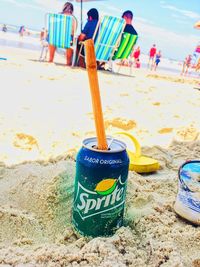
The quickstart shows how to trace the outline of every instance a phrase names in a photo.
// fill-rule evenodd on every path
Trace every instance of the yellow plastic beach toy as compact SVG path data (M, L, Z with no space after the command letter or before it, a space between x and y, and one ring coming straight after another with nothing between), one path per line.
M121 134L126 136L130 138L133 142L135 146L135 152L133 152L129 150L127 150L129 157L130 162L129 165L129 169L138 173L148 173L157 171L159 168L160 167L158 161L152 158L145 156L141 155L141 148L139 143L136 138L132 135L128 133L124 132L118 132L115 134Z

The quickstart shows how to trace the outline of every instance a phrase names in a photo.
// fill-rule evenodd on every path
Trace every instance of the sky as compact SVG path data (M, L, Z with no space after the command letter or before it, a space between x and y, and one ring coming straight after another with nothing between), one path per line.
M193 25L200 19L200 0L119 0L121 1L113 0L98 0L100 1L83 2L83 26L86 21L86 14L89 9L94 7L98 9L100 16L107 14L120 17L125 10L130 10L134 13L133 25L138 33L139 36L137 45L140 46L142 53L147 54L151 46L155 43L158 50L161 50L163 57L173 59L183 60L187 55L193 53L198 42L200 42L200 30L194 29ZM63 4L67 1L57 0L0 0L0 23L19 25L24 25L28 28L32 29L39 30L45 25L45 13L52 12L56 13L61 11ZM79 22L78 34L80 30L80 3L76 3L76 1L72 1L74 6L75 14Z

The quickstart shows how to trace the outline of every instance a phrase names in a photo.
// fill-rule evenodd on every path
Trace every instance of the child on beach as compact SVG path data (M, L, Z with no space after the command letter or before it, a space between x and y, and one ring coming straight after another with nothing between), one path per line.
M192 57L191 55L188 55L185 59L183 63L183 66L182 70L181 75L185 75L183 74L187 75L188 73L188 71L191 65Z
M71 35L72 41L76 30L76 25L77 25L76 21L77 21L73 14L74 9L73 5L69 2L66 2L63 7L61 14L70 15L68 16L73 16L74 20L74 21ZM66 51L66 64L67 66L71 66L72 65L73 49L71 48L67 48ZM50 63L53 62L56 49L56 47L52 45L49 44L49 61Z
M42 28L44 29L41 32L40 36L40 40L42 48L39 60L42 61L46 61L47 57L49 43L48 45L48 33L47 29ZM43 56L44 53L44 58Z
M138 60L140 56L140 47L139 46L134 50L133 51L133 52L131 56L132 57L133 57L135 65Z

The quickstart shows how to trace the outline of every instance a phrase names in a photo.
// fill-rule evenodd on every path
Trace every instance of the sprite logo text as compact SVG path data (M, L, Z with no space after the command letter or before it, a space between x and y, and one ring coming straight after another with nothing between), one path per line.
M119 179L108 178L103 180L97 184L94 190L94 191L89 190L81 185L82 184L78 183L78 188L75 200L75 205L77 210L82 218L83 219L94 216L94 215L106 212L107 211L111 211L118 208L118 209L122 209L125 201L126 182L124 183L121 182L121 177L119 177Z

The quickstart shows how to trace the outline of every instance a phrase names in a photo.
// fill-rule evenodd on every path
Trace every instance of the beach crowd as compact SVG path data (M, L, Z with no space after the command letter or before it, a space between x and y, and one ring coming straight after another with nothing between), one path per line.
M78 25L78 21L74 14L74 5L70 2L66 2L63 7L59 14L63 14L72 17L71 38L70 47L66 48L65 54L66 60L66 65L71 67L73 63L77 66L85 68L85 57L84 46L83 44L85 40L92 39L96 42L98 35L98 30L100 18L99 11L95 8L91 8L87 13L87 21L78 37L76 33ZM137 41L140 36L133 26L133 13L130 9L123 12L121 17L124 19L126 24L124 30L123 28L123 33L128 33L134 36L137 36L137 39L131 50L130 54L118 61L118 65L128 66L137 68L141 68L143 62L141 62L141 54L142 52L140 46L137 46ZM47 28L43 27L40 33L41 53L40 51L39 61L47 61L51 64L54 60L56 50L56 46L49 43L49 33ZM190 75L190 71L193 69L198 73L200 70L200 61L199 52L196 54L188 54L182 62L182 68L180 72L180 75L186 76ZM147 68L151 71L156 71L162 60L162 53L155 43L150 47L148 53L148 57ZM112 68L109 63L109 66L103 62L97 61L97 68L100 70L111 70ZM30 35L30 31L23 25L21 25L18 31L20 37L23 37L25 35ZM2 31L6 33L10 29L6 24L2 24ZM115 49L120 46L120 41ZM123 34L121 38L121 44L123 40Z
M84 51L82 43L86 40L93 38L96 33L97 26L99 21L99 11L95 8L90 9L87 13L87 22L83 28L79 36L75 39L76 45L76 51L74 51L74 43L75 35L78 23L76 17L72 14L74 14L74 8L72 3L66 1L60 14L64 14L73 17L73 23L71 35L71 47L66 49L66 65L71 67L72 63L73 53L77 54L76 55L77 61L77 66L85 67L84 55ZM40 39L42 48L40 56L40 60L46 60L51 63L55 60L54 59L56 48L54 45L48 44L49 38L47 29L43 28L40 34ZM120 60L119 64L125 66L133 66L136 68L141 68L141 62L140 58L141 52L140 46L134 45L130 54L127 58ZM161 60L161 50L157 51L155 43L150 49L149 54L149 58L148 69L156 71L157 68ZM133 13L131 10L127 10L122 14L122 18L125 20L126 24L123 32L138 36L138 34L133 25ZM105 62L97 62L97 66L99 70L105 70ZM47 58L48 53L49 57Z

